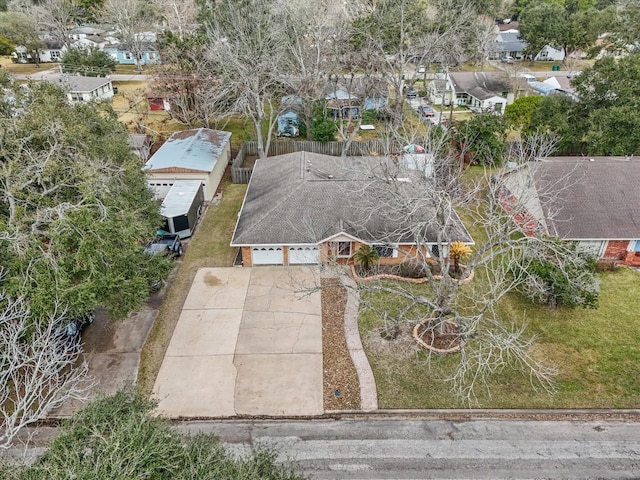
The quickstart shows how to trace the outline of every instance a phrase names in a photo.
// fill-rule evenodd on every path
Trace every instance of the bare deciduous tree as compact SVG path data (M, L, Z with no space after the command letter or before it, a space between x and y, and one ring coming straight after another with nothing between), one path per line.
M287 74L286 53L286 45L283 38L284 33L277 10L268 0L253 0L239 3L227 0L216 3L205 25L208 41L207 45L208 59L212 65L212 75L219 77L220 81L214 101L227 105L227 113L243 114L253 122L260 158L267 157L272 135L277 124L277 118L283 107L280 100L285 91L284 86L284 78Z
M130 51L137 66L140 72L143 66L142 55L150 42L156 40L150 38L147 34L149 33L157 18L157 12L147 3L142 0L105 0L100 13L100 17L103 21L112 23L116 25L122 45Z
M497 31L495 23L491 17L479 16L474 23L471 30L471 39L472 43L475 47L472 51L473 60L478 64L479 63L482 71L484 71L485 62L496 52L496 43Z
M164 22L169 28L173 32L181 39L187 34L195 29L197 25L197 17L198 9L195 0L153 0L153 4Z
M88 367L85 362L78 365L77 360L82 348L67 335L64 313L56 314L48 318L33 318L23 300L12 301L5 298L0 298L3 308L0 312L0 382L0 448L8 448L21 429L43 418L50 411L70 399L86 400L88 391L94 385L87 376Z
M351 42L355 50L370 65L375 68L375 72L389 84L394 100L392 104L395 111L393 118L398 124L402 118L402 109L405 84L413 85L417 79L417 71L413 66L422 64L427 65L436 62L446 65L456 64L462 60L466 48L460 40L465 32L465 27L473 16L473 11L467 3L454 0L440 0L425 8L424 3L413 0L386 0L373 3L363 2L361 15L352 22Z
M279 8L286 25L284 27L287 33L284 37L286 44L286 57L291 75L285 79L287 86L300 102L291 106L300 112L306 123L306 139L311 140L311 123L316 102L322 100L327 92L328 73L332 71L338 60L336 57L337 39L342 38L345 26L350 14L344 3L334 0L323 0L319 2L309 2L302 0L283 1Z
M553 392L555 369L543 363L530 348L535 339L527 334L525 316L506 317L497 307L505 295L523 287L544 289L548 287L531 281L527 266L540 259L552 262L567 272L582 261L571 245L546 236L537 218L528 212L535 212L537 199L530 188L513 197L502 182L493 177L474 182L460 182L458 163L447 153L448 143L432 136L420 143L427 147L422 168L401 159L393 164L385 160L376 168L364 173L364 178L373 178L366 188L352 182L344 182L345 188L359 188L362 192L362 203L353 206L360 212L361 228L374 216L381 224L398 225L398 219L407 219L402 230L396 229L379 234L374 243L395 248L399 238L410 238L417 247L417 254L398 251L399 256L406 255L405 262L423 273L428 280L424 287L390 282L363 282L359 287L362 292L380 292L401 300L402 306L395 312L377 309L377 313L391 325L403 323L417 324L429 318L422 333L431 332L431 341L438 335L449 334L461 348L456 370L450 379L458 394L472 404L477 388L487 388L490 377L506 368L516 368L530 376L533 386ZM452 242L465 239L456 210L462 212L466 224L475 226L482 240L477 242L465 262L457 268L457 260L450 255L448 249ZM559 178L546 195L561 195L563 184ZM538 138L537 152L546 151L548 139ZM465 284L474 275L480 279ZM522 147L522 151L530 151L529 147Z

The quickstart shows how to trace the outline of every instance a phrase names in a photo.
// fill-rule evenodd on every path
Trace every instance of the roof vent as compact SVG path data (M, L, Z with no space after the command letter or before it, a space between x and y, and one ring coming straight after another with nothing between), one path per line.
M328 177L329 179L333 179L335 177L331 174L329 174Z
M589 160L590 162L594 162L596 160L594 158L590 158Z

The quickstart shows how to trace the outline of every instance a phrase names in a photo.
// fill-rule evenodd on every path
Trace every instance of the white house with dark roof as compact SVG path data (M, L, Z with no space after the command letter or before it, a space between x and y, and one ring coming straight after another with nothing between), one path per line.
M446 227L437 226L435 206L424 198L424 183L416 181L423 173L416 170L402 169L391 160L384 157L336 157L306 152L296 152L256 161L230 245L241 248L243 266L272 264L287 265L335 262L343 264L353 263L353 255L363 245L371 245L379 251L380 263L400 263L408 257L423 257L446 255L448 241L437 241L442 238L472 244L473 240L455 212L450 213ZM389 188L385 180L392 170L399 189L420 200L412 207L411 220L393 195L397 192Z
M533 235L541 233L569 241L575 241L585 250L592 252L599 259L612 260L629 265L640 266L640 217L639 213L640 197L640 158L624 157L548 157L541 161L530 163L505 172L496 178L500 183L500 195L503 208L512 211L526 234Z
M230 132L199 128L173 133L169 138L151 157L145 164L144 169L148 174L148 185L155 192L156 198L163 199L177 180L199 180L203 184L205 200L209 201L213 198L231 157Z
M67 93L67 97L70 102L91 102L110 101L114 94L112 83L110 79L102 77L89 77L74 75L55 75L47 77L47 81L60 85Z
M449 105L453 102L457 106L467 106L474 111L494 111L503 114L507 104L513 103L515 96L512 87L503 72L451 72L437 75L427 86L429 100L435 105Z

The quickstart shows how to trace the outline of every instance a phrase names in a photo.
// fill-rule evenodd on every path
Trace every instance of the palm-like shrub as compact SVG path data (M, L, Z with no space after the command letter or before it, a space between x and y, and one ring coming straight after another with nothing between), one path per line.
M369 245L362 245L354 254L354 259L361 267L365 272L369 272L372 267L376 264L379 258L379 254L377 250L373 247Z
M455 241L450 244L449 251L449 256L453 262L454 269L454 273L459 273L460 268L459 265L461 260L467 257L471 254L472 250L470 246L462 242L458 241Z

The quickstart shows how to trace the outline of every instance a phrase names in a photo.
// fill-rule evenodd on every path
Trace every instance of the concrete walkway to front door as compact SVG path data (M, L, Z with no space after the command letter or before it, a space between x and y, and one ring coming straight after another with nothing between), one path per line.
M154 387L154 396L159 400L158 413L170 417L224 417L240 415L258 415L281 416L314 415L323 414L322 359L322 328L320 290L304 295L300 291L313 285L316 280L312 267L264 267L244 268L201 268L197 273L177 324Z

